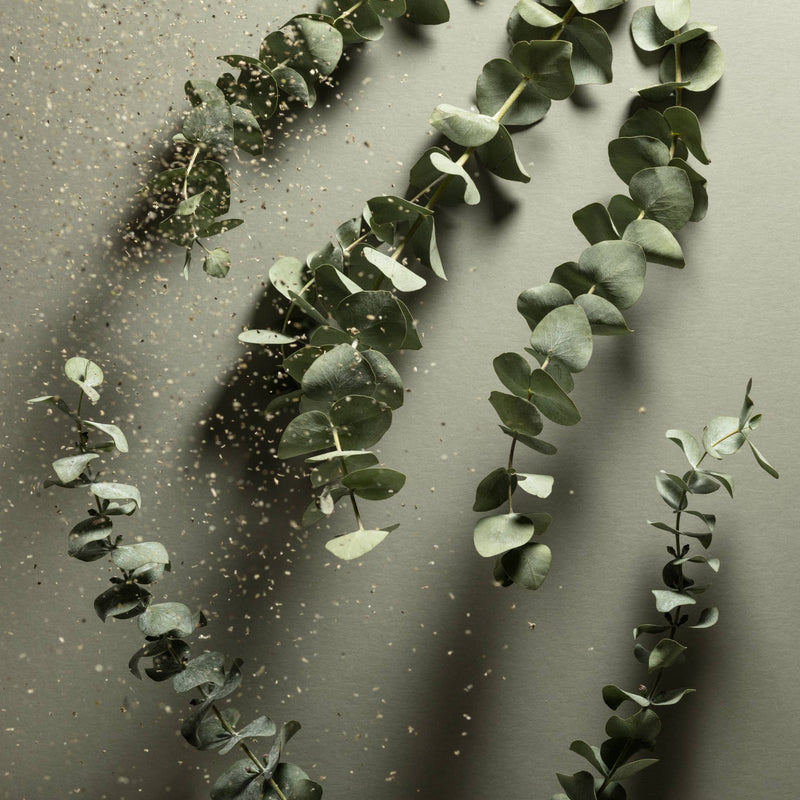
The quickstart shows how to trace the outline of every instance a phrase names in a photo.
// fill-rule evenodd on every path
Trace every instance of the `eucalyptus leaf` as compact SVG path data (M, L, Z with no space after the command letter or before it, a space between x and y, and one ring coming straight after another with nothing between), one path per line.
M679 268L686 266L682 250L676 238L665 226L653 219L640 219L632 222L626 227L622 237L624 241L628 241L640 246L644 252L648 262Z
M315 410L300 414L291 420L284 431L278 447L278 458L286 459L331 447L334 443L331 421L323 412Z
M600 203L595 202L585 206L573 213L572 218L574 223L578 229L591 244L607 240L616 240L620 238L614 226L608 210Z
M520 162L515 151L510 134L504 126L500 125L496 135L487 143L477 148L478 157L487 169L494 174L504 179L525 183L530 182L530 177Z
M376 386L373 396L377 400L383 403L391 409L395 410L403 405L404 399L404 386L401 376L388 358L382 352L370 349L361 351L364 358L369 364L375 376Z
M736 452L745 444L746 438L740 427L738 418L729 416L721 416L713 418L704 429L702 442L705 449L712 457L719 460L724 456L731 455Z
M534 523L528 516L512 513L497 516L485 517L478 521L474 529L473 537L476 550L482 557L493 557L512 549L526 544L535 533Z
M110 540L113 524L109 517L102 515L94 515L80 522L71 529L68 538L68 554L83 561L88 562L94 561L107 555L112 547Z
M530 329L534 330L539 323L550 311L561 306L567 306L573 304L573 297L567 289L556 283L548 283L523 291L517 299L517 310L524 318Z
M553 476L537 474L523 473L516 472L516 476L519 488L527 493L540 498L546 498L551 494L554 482Z
M287 299L291 299L292 292L298 295L304 294L306 280L306 267L295 257L282 257L272 264L268 272L270 284Z
M593 20L583 17L575 17L563 30L561 39L572 44L570 64L576 85L597 84L606 84L612 82L612 48L610 40L604 28Z
M442 24L449 21L450 17L450 13L445 0L406 0L406 18L415 24L434 25Z
M71 357L65 364L64 369L66 377L81 388L84 393L93 404L99 400L99 394L94 388L102 384L103 380L103 373L100 367L96 364L83 357Z
M701 220L705 217L709 204L706 186L707 181L702 175L691 167L685 160L678 158L673 158L670 162L669 166L681 169L685 172L690 182L693 199L693 209L689 220L696 222Z
M692 155L704 164L709 164L710 160L705 152L698 118L691 110L683 106L673 106L665 110L663 115L670 127L672 133L680 138L686 145Z
M619 132L619 137L628 137L645 136L659 139L669 148L672 144L672 136L670 127L660 112L650 107L644 107L636 110L622 125Z
M688 594L670 590L651 590L656 600L656 607L659 612L668 613L678 607L695 604L696 602L695 598Z
M535 542L530 542L519 547L515 547L504 554L501 559L502 566L509 578L525 589L536 590L542 585L551 567L552 554L549 547L543 544Z
M673 30L665 26L658 17L655 9L651 4L638 9L634 13L631 20L631 31L635 44L641 49L647 51L655 51L661 49L673 35Z
M661 223L671 231L676 231L683 227L691 218L695 205L691 185L686 172L674 166L660 166L638 171L631 180L630 187L631 198L648 217Z
M560 425L569 426L577 424L581 418L579 411L573 402L553 377L542 369L535 369L531 375L530 386L531 400L543 415L552 421Z
M663 669L673 665L680 659L687 648L676 641L671 639L665 638L660 641L651 652L648 663L648 670L651 672L659 669Z
M231 261L230 255L228 250L224 248L215 248L205 254L203 265L203 270L212 277L219 278L225 278L230 269Z
M348 395L359 394L371 395L375 388L375 376L371 368L359 351L347 344L341 344L324 353L310 365L303 376L301 383L302 390L310 399L333 402Z
M659 759L655 758L644 758L626 762L618 767L614 773L614 781L620 781L625 780L640 772L648 767L658 763Z
M678 445L684 453L692 467L696 467L699 463L703 455L701 448L695 437L690 433L676 429L671 429L666 432L666 437Z
M473 511L480 512L491 511L508 501L517 484L517 477L506 468L501 467L494 470L481 480L477 487L475 500L473 506Z
M434 109L431 115L430 124L453 142L464 147L477 147L490 141L497 133L500 123L495 119L487 115L466 110L447 104L441 104Z
M238 341L244 344L273 345L279 345L292 343L296 341L296 337L292 336L276 331L264 329L252 329L241 332L238 336Z
M677 31L681 28L688 22L690 15L690 0L654 0L654 6L655 12L662 24L667 28L673 31Z
M405 483L406 477L403 473L392 469L377 467L369 467L350 472L342 478L341 483L359 497L369 500L382 500L390 498L400 491Z
M609 143L608 148L609 160L613 169L627 185L636 173L643 169L668 165L671 157L669 148L659 139L647 136L618 137Z
M391 426L392 412L388 406L373 397L353 395L341 399L331 406L330 414L331 422L337 430L341 446L345 449L366 449L376 444Z
M416 256L422 263L430 268L436 276L443 280L447 280L438 247L436 237L434 220L432 216L423 218L417 226L410 238L410 242ZM490 170L493 168L487 166Z
M608 206L609 214L617 231L624 231L630 223L638 218L640 214L640 210L636 204L628 197L624 195L614 195L610 200Z
M633 332L628 326L622 314L614 304L597 294L582 294L575 298L575 304L583 309L589 321L593 335L626 335Z
M128 453L128 444L125 436L119 427L113 424L105 423L100 423L90 420L83 420L84 424L94 428L109 436L113 441L115 446L120 453Z
M145 612L139 617L138 622L141 633L146 636L155 637L170 635L184 637L192 633L196 626L192 613L187 606L181 603L168 602L149 606Z
M367 246L363 250L364 257L386 277L399 292L412 292L417 291L426 285L427 281L400 263L397 259L393 258L379 250Z
M495 116L506 104L508 99L517 88L521 82L525 81L525 76L508 60L497 58L486 63L478 79L476 89L477 104L482 115ZM551 103L550 99L543 94L530 82L526 83L520 94L505 112L502 118L503 125L530 125L544 118L549 110Z
M103 622L109 617L125 619L140 615L146 611L151 596L149 592L132 582L116 583L94 599L94 610Z
M121 513L127 515L133 514L136 508L141 508L141 494L136 487L124 484L103 482L91 483L89 488L94 495L108 502L106 513Z
M719 610L715 607L710 607L702 610L696 623L690 626L691 628L698 629L709 628L716 624L719 618Z
M361 557L379 545L388 535L388 531L382 530L374 530L360 529L351 533L340 535L329 541L325 544L325 548L334 555L343 560L352 560Z
M596 800L596 796L594 788L594 780L591 774L586 771L581 771L572 775L556 773L557 779L566 793L568 800Z
M562 100L570 96L574 90L575 82L570 62L572 53L572 43L565 41L540 40L540 41L517 42L511 49L510 61L524 76L528 77L534 87L545 96L554 100Z
M694 39L681 46L681 54L680 58L681 74L680 80L685 83L685 90L693 92L702 92L707 90L721 79L724 72L724 58L720 46L713 40L705 38L703 39ZM661 63L660 72L660 80L664 83L678 80L675 75L675 59L669 52Z
M493 361L493 367L497 376L507 389L515 395L525 399L529 399L531 369L527 359L516 353L508 352L496 357Z
M408 332L408 325L403 309L403 304L388 291L362 291L342 300L334 311L334 318L344 328L353 332L362 344L385 353L390 353L404 346Z
M115 547L111 554L111 561L121 570L130 572L141 568L146 565L152 564L169 565L170 557L164 545L158 542L142 542L129 545L122 545Z
M84 454L78 454L58 459L51 464L57 476L59 481L66 484L76 480L81 476L88 465L91 461L100 457L95 453L88 453Z
M534 404L523 398L513 395L494 391L490 393L489 401L506 427L514 432L533 437L538 436L542 429L543 425L539 412Z
M575 305L565 305L550 311L537 325L532 332L530 341L532 350L545 361L560 363L571 372L580 372L586 367L591 357L593 345L590 325L585 313L581 308Z

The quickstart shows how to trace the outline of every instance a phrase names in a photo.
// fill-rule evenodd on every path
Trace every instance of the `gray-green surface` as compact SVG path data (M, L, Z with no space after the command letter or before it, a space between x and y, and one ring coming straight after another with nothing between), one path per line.
M623 188L606 161L606 145L627 113L630 87L651 83L654 67L637 60L626 28L635 0L614 26L615 83L586 89L515 139L531 185L485 184L483 204L447 215L440 238L450 282L434 282L411 301L426 347L399 360L409 393L379 453L411 477L398 499L370 511L373 523L402 526L359 565L333 563L321 533L302 534L296 522L309 494L305 481L285 477L264 443L252 454L253 405L264 398L260 377L237 372L239 329L253 324L269 266L278 255L303 256L320 245L373 194L404 189L408 168L433 138L426 121L434 104L469 104L482 63L505 53L504 25L512 2L451 0L451 23L417 33L389 23L386 39L354 55L338 89L277 136L258 168L236 164L233 213L247 223L227 237L235 267L223 283L195 271L185 284L178 250L162 246L139 258L121 234L136 208L131 199L183 107L182 84L189 77L214 79L222 70L216 54L254 51L266 31L311 5L302 2L14 0L0 11L2 54L0 297L3 492L0 504L2 614L0 788L5 798L200 798L225 761L186 747L176 731L185 707L169 687L135 681L124 666L140 640L132 623L99 623L90 606L111 571L67 558L65 533L81 517L82 497L40 487L66 429L23 401L46 391L60 392L63 359L77 353L99 360L108 377L103 408L129 435L132 453L117 460L118 477L140 485L144 511L120 530L162 540L174 555L174 569L155 592L211 611L207 645L246 659L243 709L304 723L289 752L336 799L546 798L559 789L553 774L582 768L567 748L574 737L599 742L607 713L598 691L608 681L635 685L642 677L630 655L632 626L654 616L649 589L658 585L663 543L644 521L662 513L651 475L682 468L679 451L662 437L666 427L699 428L716 413L737 413L747 377L766 419L757 438L783 477L774 483L743 456L730 466L742 485L735 502L713 496L720 526L713 548L724 566L711 591L722 621L692 641L686 683L699 691L665 716L659 765L644 775L630 796L659 800L796 796L798 559L796 302L798 290L796 42L793 5L695 0L695 18L719 25L727 75L702 109L711 204L707 220L682 231L686 270L650 267L644 296L628 316L634 336L602 341L574 396L585 417L578 428L558 431L559 457L524 464L555 475L552 573L539 594L494 588L489 564L472 551L472 505L475 481L508 456L486 396L497 387L490 360L525 343L526 325L513 311L516 296L584 248L570 213Z

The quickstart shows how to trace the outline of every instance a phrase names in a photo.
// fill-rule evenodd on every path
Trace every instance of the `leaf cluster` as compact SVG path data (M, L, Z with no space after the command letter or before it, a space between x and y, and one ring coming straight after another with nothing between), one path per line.
M152 596L148 588L170 570L170 557L164 545L153 540L122 544L122 535L114 535L112 517L133 514L142 506L141 494L135 486L104 480L96 462L104 453L129 452L126 437L118 426L88 419L81 413L84 399L97 404L104 375L99 365L83 357L72 357L65 364L65 376L81 390L76 411L57 395L40 396L27 402L53 408L69 418L78 435L71 452L52 463L56 478L45 481L45 485L70 489L85 488L92 493L96 506L68 534L68 555L88 563L107 557L120 573L110 578L111 586L94 599L94 609L101 620L135 618L145 642L130 659L127 666L135 677L142 679L142 662L149 662L143 673L156 683L171 680L177 693L194 690L200 695L189 702L194 709L181 725L181 734L191 745L202 750L218 748L223 755L238 745L248 757L234 763L216 780L211 793L212 800L254 800L260 798L311 800L321 797L322 789L297 766L281 760L287 742L301 727L296 721L285 723L279 732L270 718L263 716L239 728L240 713L229 705L220 710L218 702L240 688L242 678L240 658L226 666L223 654L209 651L191 659L187 638L207 621L201 611L193 612L183 603L167 602L151 604ZM262 737L275 737L268 754L262 759L253 754L247 742Z
M296 387L270 405L269 411L288 406L297 414L286 426L277 453L282 458L318 453L307 459L313 485L321 491L304 514L304 525L314 524L332 513L337 502L349 496L359 529L331 539L325 547L342 559L356 559L378 545L390 531L364 528L355 499L387 499L402 487L405 475L378 465L378 458L368 451L391 426L392 413L402 405L404 389L401 379L388 357L397 351L422 347L410 311L398 294L407 294L425 287L427 273L446 279L436 240L435 211L438 205L477 204L481 196L466 166L472 157L499 178L523 182L531 180L515 154L509 126L526 126L539 121L547 112L553 99L568 98L577 83L610 80L611 46L605 30L594 21L578 16L573 5L560 16L530 0L519 0L509 23L511 46L508 59L493 59L484 66L476 82L476 111L442 103L433 110L430 122L451 144L428 149L410 169L408 196L378 196L368 199L360 217L341 224L331 242L305 259L280 258L269 271L270 284L283 299L283 324L280 330L247 330L239 336L241 342L282 348L281 370ZM563 394L549 375L543 373L537 384L542 395ZM295 312L304 314L305 323L293 322ZM541 13L546 14L546 25L536 27ZM463 149L458 159L450 152Z
M682 687L664 688L662 680L665 670L684 660L687 647L677 639L682 628L705 629L713 626L719 618L719 610L712 606L696 611L697 600L710 586L687 574L687 567L700 563L716 574L720 566L719 559L692 551L690 542L695 539L706 551L710 545L716 522L716 515L690 508L691 499L724 489L733 497L733 476L700 465L709 457L718 461L735 453L747 444L761 468L776 479L779 475L750 440L762 416L754 413L749 381L739 417L722 416L713 418L704 429L701 441L683 430L669 430L665 435L681 449L690 467L679 476L662 471L656 475L656 489L672 513L669 522L648 522L656 529L667 533L673 541L666 547L669 557L661 572L663 587L652 590L660 621L639 625L634 630L634 657L647 668L649 684L630 691L613 684L604 685L602 692L603 701L614 712L624 703L631 703L635 709L630 717L610 716L605 727L607 739L598 747L581 740L572 741L570 749L585 759L597 771L598 777L585 770L569 775L556 775L565 793L553 795L553 800L624 800L626 792L621 782L658 762L657 758L639 755L654 749L662 725L656 709L675 705L695 689ZM651 648L641 643L642 637L655 637L656 643ZM681 527L687 516L691 523L691 531Z
M501 430L512 439L508 464L491 470L478 484L473 511L490 511L507 504L508 513L480 519L474 529L474 543L479 555L495 558L494 576L503 587L516 583L528 589L539 589L551 565L551 552L547 546L532 539L544 531L531 515L521 515L513 511L513 496L517 488L539 497L547 497L553 478L516 472L513 461L517 443L548 456L556 452L556 446L541 438L545 418L558 425L573 426L582 418L569 394L574 388L574 375L585 369L592 356L595 336L616 336L632 334L622 312L637 302L643 291L648 263L680 268L686 263L675 233L689 222L703 219L708 206L705 178L687 161L691 157L703 164L709 163L697 116L681 103L680 87L670 84L659 97L675 94L675 102L660 110L651 104L641 107L625 122L607 150L611 167L626 185L627 193L614 195L607 204L595 202L576 211L572 221L590 244L577 259L555 267L549 283L523 291L517 299L517 309L531 330L526 356L513 352L503 353L494 360L495 373L507 391L491 393L489 400L499 418ZM664 39L677 70L695 63L690 47L705 46L709 26L687 27L687 38ZM667 3L662 11L671 22L679 18L670 12L684 3ZM533 4L518 5L520 20L526 24L523 9L534 20ZM722 75L706 73L701 84L681 84L706 87ZM535 20L548 21L550 10L538 7ZM657 15L655 10L640 9L634 16L634 31L643 13ZM644 91L642 97L650 101L657 95Z
M154 214L159 217L158 234L185 250L184 275L188 275L195 243L203 250L203 270L213 277L224 278L230 269L230 253L224 248L208 249L202 241L238 227L244 220L224 217L230 206L230 173L220 162L235 149L256 157L263 152L271 118L295 102L310 108L315 104L318 84L329 81L347 46L380 39L384 32L382 18L402 17L416 24L441 24L450 18L445 0L321 0L318 13L298 14L262 40L257 56L230 54L217 57L234 71L222 74L216 82L189 80L184 87L191 105L172 141L191 154L187 164L159 172L138 192L149 201Z

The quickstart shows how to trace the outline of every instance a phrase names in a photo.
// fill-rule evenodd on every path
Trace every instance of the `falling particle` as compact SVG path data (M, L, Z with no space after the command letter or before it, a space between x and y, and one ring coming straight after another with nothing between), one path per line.
M535 629L536 625L536 623L531 621L528 621L528 626L531 631Z
M644 414L648 411L647 410L645 406L640 406L638 409L638 413L640 414Z

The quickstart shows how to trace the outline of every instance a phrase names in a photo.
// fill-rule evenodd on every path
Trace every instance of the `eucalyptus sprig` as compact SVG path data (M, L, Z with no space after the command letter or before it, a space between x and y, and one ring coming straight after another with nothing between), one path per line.
M554 481L553 476L517 471L514 463L518 443L542 454L553 455L557 447L540 438L545 418L564 427L577 424L582 417L569 395L574 386L573 375L586 368L593 353L593 336L632 334L621 312L637 302L643 291L647 262L680 268L685 264L681 247L674 235L689 222L702 220L708 207L706 179L687 162L689 154L702 164L709 164L696 115L683 105L683 91L704 92L722 78L723 64L720 47L707 36L715 27L688 22L689 1L681 0L638 9L632 17L633 40L644 49L668 48L661 66L661 83L638 91L645 101L673 100L661 112L651 105L640 108L625 122L608 148L611 166L627 186L628 194L615 194L606 205L595 202L576 211L572 220L591 245L578 258L555 268L549 283L521 292L516 305L532 332L525 350L540 365L532 369L528 358L516 352L505 352L493 360L494 369L507 392L493 391L488 399L501 421L500 429L512 439L507 463L490 471L478 484L473 510L485 513L507 504L507 513L480 518L474 529L474 543L479 555L495 559L494 576L504 587L516 583L533 591L541 586L549 571L552 557L550 547L534 538L544 534L553 519L546 513L519 513L514 506L515 490L540 498L549 497Z
M192 107L183 118L180 131L172 138L184 163L156 174L138 193L149 201L148 224L158 220L158 235L185 249L184 274L187 278L195 245L203 252L203 270L213 277L225 277L230 269L230 252L224 247L209 249L203 241L242 225L242 219L223 218L230 208L230 173L221 162L236 148L255 157L263 152L272 119L298 101L310 109L315 103L318 84L329 82L347 46L381 39L384 32L382 18L404 18L416 24L440 24L450 19L446 0L321 0L318 13L298 14L262 40L257 56L230 54L218 58L239 73L224 73L216 82L189 80L184 87Z
M211 800L253 800L258 797L273 800L318 800L323 790L296 765L281 760L287 742L301 727L295 720L283 724L279 730L269 717L261 716L239 728L240 713L231 706L220 707L219 701L238 690L242 682L242 659L234 658L229 665L221 652L206 652L190 659L190 645L184 640L207 622L203 613L176 602L151 603L152 596L148 588L170 570L170 557L163 543L145 540L122 545L123 535L114 535L112 517L133 515L142 505L141 493L137 487L103 479L99 461L104 453L128 453L128 442L119 426L84 417L84 400L96 405L100 397L97 389L104 381L103 371L97 364L83 357L72 357L65 362L65 376L81 390L75 411L57 394L33 398L29 403L46 405L69 417L77 435L67 453L52 463L56 478L46 480L44 486L89 489L96 505L69 531L68 555L86 563L108 557L120 574L110 578L111 586L94 599L94 609L101 620L135 618L145 642L129 660L128 667L133 675L141 680L141 662L150 661L144 672L153 682L171 680L176 693L193 691L198 695L189 701L193 709L181 725L182 737L199 750L218 748L223 755L238 746L246 756L225 769L211 789ZM274 738L267 754L258 757L249 740Z
M656 608L663 618L657 623L645 623L634 628L634 657L648 669L648 685L642 683L636 691L627 691L612 683L603 687L602 698L614 712L625 702L633 703L637 710L629 717L611 716L604 727L608 737L599 748L575 739L569 749L585 758L598 773L599 778L584 770L571 775L557 774L558 779L565 792L554 795L552 800L624 800L627 794L620 783L659 761L655 757L635 757L642 751L652 751L661 728L661 722L656 709L675 705L695 689L688 688L663 688L662 679L668 668L683 661L687 647L678 640L679 631L687 629L706 629L716 624L719 614L717 607L706 607L696 613L697 598L709 588L709 584L697 582L685 572L688 565L702 564L717 573L720 565L719 559L691 551L692 539L708 551L716 523L716 515L689 507L690 499L715 492L722 487L733 497L733 476L701 464L708 458L719 461L735 453L747 444L760 467L776 479L779 475L750 440L761 419L761 414L754 413L749 380L739 417L717 416L704 428L701 440L682 430L668 430L665 436L679 446L691 467L681 475L659 472L656 476L656 490L672 512L670 522L651 521L647 524L670 535L672 542L666 549L670 557L661 571L664 588L652 589ZM651 649L637 640L644 636L660 637ZM687 530L683 526L687 518L695 529Z
M377 546L397 525L377 529L364 526L356 497L379 501L401 490L406 477L396 470L376 466L379 459L369 450L390 428L393 412L403 404L404 383L387 356L401 349L419 349L422 345L409 310L397 294L415 292L427 284L420 271L429 270L440 279L446 277L436 242L434 218L438 205L477 204L481 196L466 166L474 157L491 173L508 180L527 182L531 179L516 157L508 126L528 126L544 118L553 100L569 98L577 84L610 82L612 51L608 34L597 22L580 15L580 11L599 11L621 5L626 0L582 0L571 3L550 3L561 15L532 0L518 0L508 24L512 45L508 59L493 59L484 66L476 85L477 111L442 103L432 112L431 124L453 144L445 148L429 148L411 168L409 197L381 195L368 200L361 216L339 226L334 240L302 261L283 257L269 269L270 283L285 298L281 330L247 330L238 337L244 343L278 346L283 350L282 371L296 388L268 408L291 404L299 412L286 426L278 448L281 459L326 451L308 458L313 486L322 491L304 514L304 525L311 525L333 512L336 502L349 496L358 528L327 541L326 548L343 560L358 558ZM302 312L304 319L294 322L293 314Z

